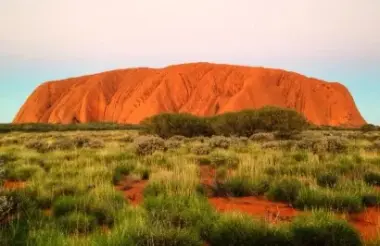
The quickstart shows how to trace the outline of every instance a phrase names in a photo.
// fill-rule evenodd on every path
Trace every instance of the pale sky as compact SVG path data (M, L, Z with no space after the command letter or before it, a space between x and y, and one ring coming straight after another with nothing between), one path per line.
M0 106L0 122L10 122L20 106L36 86L44 81L104 71L110 69L140 66L149 66L154 67L186 62L203 61L283 68L330 81L337 81L347 86L353 95L361 112L369 122L380 124L380 79L380 0L237 0L76 0L0 0Z

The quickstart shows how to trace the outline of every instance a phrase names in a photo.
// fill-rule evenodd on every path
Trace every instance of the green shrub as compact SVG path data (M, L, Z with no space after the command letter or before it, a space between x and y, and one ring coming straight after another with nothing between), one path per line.
M212 152L209 157L211 164L217 167L222 166L227 166L233 168L237 167L240 161L240 160L237 155L231 153L217 152Z
M300 181L294 178L283 178L278 181L276 181L270 185L270 187L266 195L270 200L277 201L292 203L296 200L300 191L302 187L302 185Z
M141 137L137 137L134 141L135 147L136 145L136 153L139 155L148 155L152 154L156 151L164 151L165 149L165 141L162 139L158 137L150 136L139 136Z
M348 148L348 144L349 146L347 139L338 137L328 137L327 140L328 148L327 146L327 151L333 153L343 153L347 152Z
M40 153L44 153L50 151L49 144L40 140L31 140L25 143L25 147L29 149L33 149Z
M3 195L0 195L0 224L5 220L10 213L13 206L12 200L8 197Z
M212 150L210 146L205 144L196 144L198 145L194 145L191 149L191 151L193 154L200 155L208 155Z
M335 218L334 215L324 212L315 212L311 215L301 216L297 217L291 224L291 231L293 235L294 246L314 246L318 245L331 246L358 246L362 245L359 233L350 225L347 221Z
M339 191L335 191L318 189L314 189L304 188L299 193L298 197L294 203L295 207L302 209L329 209L340 212L359 212L363 210L363 202L361 197L357 195L343 192Z
M180 135L185 137L204 136L210 136L214 133L211 127L205 118L194 116L190 114L184 113L177 113L179 114L171 113L165 113L156 115L146 119L141 124L151 133L156 134L163 138L167 138L172 137L176 135Z
M214 136L210 139L209 143L211 148L219 148L228 149L231 144L231 140L229 138L222 136Z
M378 127L376 125L370 124L365 124L361 126L360 129L362 132L369 132L378 130Z
M369 171L364 174L364 178L363 176L365 182L370 185L380 185L380 173Z
M32 165L24 164L26 165L22 165L18 166L11 170L9 170L8 177L6 177L10 180L17 181L25 181L32 177L32 176L38 172L44 172L44 170L40 167L36 165Z
M252 245L269 246L273 245L284 246L291 246L291 235L284 230L277 230L268 226L266 223L259 221L255 221L250 217L237 214L226 214L214 223L209 241L211 245L247 246Z
M330 173L322 173L317 175L317 184L322 187L328 187L332 188L333 187L337 184L338 180L338 176L336 174Z
M78 198L77 197L69 196L63 196L61 197L60 197L53 203L52 210L54 216L58 217L66 215L69 213L74 211L77 210L80 205L80 202Z
M114 185L117 185L124 177L125 176L129 175L133 170L134 168L134 166L130 164L122 164L117 166L114 171L112 180Z
M226 190L227 193L232 194L232 195L237 197L248 196L257 196L262 195L269 190L269 181L266 179L253 179L249 177L241 176L234 176L232 177L227 179L223 186Z
M145 207L148 212L151 221L159 222L163 225L170 227L185 228L190 228L198 232L203 238L208 236L210 228L214 220L216 215L205 197L193 195L189 196L166 196L162 195L156 196L152 196L148 195L144 200L143 206Z
M86 212L95 218L97 222L97 224L104 225L112 226L114 223L114 215L113 208L110 203L106 205L104 204L91 203L87 205Z
M132 234L132 240L134 243L134 245L149 246L198 246L202 245L202 241L200 239L198 234L188 229L162 227L161 225L154 225L142 230L137 233Z
M67 215L60 218L59 222L65 232L69 233L88 233L92 231L96 226L96 218L93 216L78 212L72 212Z

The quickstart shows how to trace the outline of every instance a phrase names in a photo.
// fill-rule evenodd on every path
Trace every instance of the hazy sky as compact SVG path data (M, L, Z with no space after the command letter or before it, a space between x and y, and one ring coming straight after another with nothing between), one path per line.
M10 122L19 108L36 86L44 81L104 71L110 69L140 66L160 67L176 63L203 61L283 68L326 80L340 82L348 87L365 119L370 122L380 125L380 0L187 0L5 0L0 0L0 122Z

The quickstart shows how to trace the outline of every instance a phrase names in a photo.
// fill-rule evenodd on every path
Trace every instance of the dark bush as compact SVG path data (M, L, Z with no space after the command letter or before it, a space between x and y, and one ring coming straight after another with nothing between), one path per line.
M358 246L362 245L359 233L350 225L347 221L338 219L329 214L322 212L315 212L313 215L301 216L297 218L292 222L291 227L291 231L293 235L294 246L314 246L318 245L329 246Z
M365 124L361 126L360 129L362 132L367 132L374 131L378 130L378 127L376 125L370 124Z
M60 197L53 203L52 210L54 216L58 217L63 216L67 214L76 210L80 204L80 202L78 198L71 196L63 196L61 197Z
M209 144L211 148L219 148L228 149L231 144L231 139L223 136L214 136L210 139Z
M252 218L245 216L231 214L223 217L215 222L213 226L211 236L209 240L211 245L246 246L252 245L269 246L275 245L280 246L292 246L291 237L288 232L284 230L282 231L271 228L266 224L264 222L251 220Z
M71 213L70 213L66 216L59 218L59 222L64 230L68 233L88 233L92 231L96 226L97 225L95 217L91 215L87 215L83 213L75 212Z
M212 149L209 145L203 144L197 144L193 146L192 146L190 151L194 154L199 155L209 155L207 154L211 153Z
M272 183L267 193L267 196L270 200L277 201L287 202L291 204L292 203L296 200L300 190L302 187L302 185L299 180L298 180L294 178L283 178L278 181L273 183Z
M338 176L336 174L330 173L322 173L317 175L317 184L322 187L328 187L332 188L333 187L337 184L338 180Z
M369 171L364 174L364 178L363 176L365 182L370 185L380 185L380 173L376 172Z
M123 178L125 176L129 175L132 170L133 172L134 166L130 164L122 164L117 166L114 171L112 180L114 185L117 185Z
M184 113L177 113L179 114L171 113L165 113L156 115L146 119L141 123L149 132L157 135L163 138L167 138L172 137L176 135L180 135L185 137L206 136L210 136L214 133L211 127L206 118L194 116L190 114Z

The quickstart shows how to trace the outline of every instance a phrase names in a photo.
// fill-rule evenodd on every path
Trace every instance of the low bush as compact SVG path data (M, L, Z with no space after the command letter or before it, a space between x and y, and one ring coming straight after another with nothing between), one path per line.
M230 147L231 143L231 139L223 136L214 136L210 139L209 144L211 148L219 148L228 149Z
M303 162L308 160L308 153L304 151L300 152L297 152L292 155L292 159L296 161L297 162Z
M239 157L235 154L230 153L218 152L212 152L209 157L211 164L215 166L216 167L223 166L227 166L231 168L236 168L238 165L240 161Z
M199 155L207 155L211 153L212 149L209 145L205 144L199 144L192 146L190 151L194 154Z
M60 197L53 203L52 210L54 216L59 217L66 215L71 212L75 211L79 209L81 203L79 199L77 197L69 196L64 196Z
M68 233L88 233L92 231L96 226L96 218L93 216L78 212L72 212L63 217L59 218L59 223L64 231Z
M134 142L136 149L136 153L139 155L148 155L152 154L156 151L164 151L165 149L165 141L162 139L158 137L150 136L138 136L134 141Z
M255 221L250 217L239 214L225 214L218 220L214 222L211 235L209 241L211 245L224 245L235 246L256 245L269 246L273 245L284 246L292 246L291 235L286 231L273 228L264 222L260 221Z
M123 177L128 175L134 170L134 166L131 164L121 164L123 165L118 165L114 170L112 180L113 184L116 185L123 179Z
M182 142L177 140L173 140L169 139L170 140L166 140L165 143L165 147L168 149L176 149L180 147L181 147L182 143Z
M149 133L156 134L163 138L167 138L179 135L186 137L205 136L210 136L213 134L213 130L205 118L194 116L190 114L184 113L177 113L179 114L171 113L164 113L162 114L156 115L148 118L142 121L142 125L146 128Z
M266 192L268 191L270 184L268 180L263 178L259 179L252 179L251 177L241 176L234 176L227 179L223 186L226 190L227 193L237 197L248 196L257 196L262 195Z
M338 176L336 174L330 173L320 173L322 174L318 174L316 180L317 178L317 184L322 187L327 187L331 188L335 186L337 184L338 180Z
M275 140L275 137L273 133L269 133L261 132L260 133L256 133L252 135L251 135L249 139L253 141L261 141L266 142Z
M134 244L132 245L151 246L199 246L203 244L198 234L188 229L176 228L168 228L156 223L148 228L144 227L144 229L139 231L131 235L131 238Z
M302 209L329 209L340 212L359 212L363 210L363 203L362 198L358 195L343 192L339 191L334 191L321 189L317 189L303 188L299 193L297 198L294 203L295 207Z
M335 218L334 215L325 212L317 211L310 215L301 216L297 217L291 224L290 229L293 236L294 246L314 246L318 245L333 246L361 246L362 244L359 233L350 225L347 221Z
M297 179L293 178L283 178L279 180L272 183L266 195L270 200L275 201L287 202L291 204L296 200L300 191L302 187L302 183Z
M17 166L13 169L12 170L8 170L7 178L10 180L15 181L25 181L32 177L32 176L38 172L44 172L44 171L41 167L36 165L31 165L25 164L23 165Z
M375 172L370 171L366 172L363 176L365 182L370 185L380 185L380 173L376 172Z

